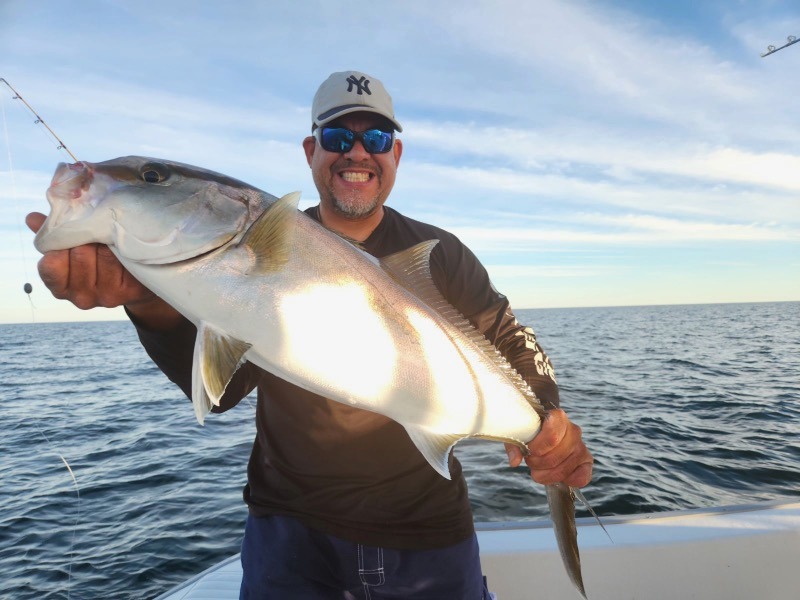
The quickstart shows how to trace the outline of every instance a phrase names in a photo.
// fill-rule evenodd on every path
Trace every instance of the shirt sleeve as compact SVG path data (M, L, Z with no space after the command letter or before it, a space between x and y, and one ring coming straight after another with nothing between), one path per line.
M167 377L181 389L189 399L192 395L192 368L197 329L191 322L184 318L177 327L169 331L156 331L146 328L130 313L125 310L134 325L141 344L150 358ZM230 409L255 388L261 371L249 362L241 366L234 375L227 387L218 407L214 405L212 412L219 413Z
M471 251L456 238L444 241L442 251L438 257L432 256L432 273L435 280L443 282L442 290L448 301L456 308L490 341L531 387L546 409L556 408L560 405L558 388L553 367L548 357L536 339L533 329L518 322L506 297L495 289L485 268Z

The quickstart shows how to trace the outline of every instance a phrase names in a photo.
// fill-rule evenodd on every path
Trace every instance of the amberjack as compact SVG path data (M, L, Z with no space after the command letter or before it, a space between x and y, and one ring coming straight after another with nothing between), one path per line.
M46 195L52 209L33 242L40 252L65 249L89 243L107 244L126 270L197 326L191 397L199 423L219 401L237 368L246 360L298 386L332 400L387 416L401 425L433 468L449 480L448 455L459 439L477 437L511 443L523 448L538 434L546 411L532 390L493 345L444 299L431 278L429 257L438 240L426 241L403 252L378 260L297 210L299 192L278 198L235 179L207 170L166 160L132 156L96 163L59 164ZM547 486L547 495L560 551L569 577L584 597L574 513L574 490L564 485ZM315 335L320 322L327 328L324 336Z

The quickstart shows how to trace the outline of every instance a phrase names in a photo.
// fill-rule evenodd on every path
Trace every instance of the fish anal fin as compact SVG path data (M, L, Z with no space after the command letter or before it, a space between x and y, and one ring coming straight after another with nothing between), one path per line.
M204 425L205 416L211 411L213 405L204 388L201 381L193 380L192 393L192 401L196 418L200 425Z
M297 213L297 208L300 196L300 192L293 192L282 197L269 206L254 222L242 239L241 244L249 249L253 258L253 264L249 272L255 274L264 274L281 270L288 261Z
M196 418L200 425L204 425L205 416L211 411L213 404L207 393L203 381L201 369L202 360L201 356L203 347L199 333L195 342L192 369L192 388L191 397Z
M434 433L425 428L405 425L405 428L412 441L428 462L438 473L448 480L452 479L451 478L448 461L450 451L457 442L467 436L456 434L440 434Z
M226 387L238 368L244 361L244 354L250 349L251 344L235 339L206 323L201 323L198 330L195 348L193 371L194 375L193 388L193 400L196 412L203 409L204 402L203 395L207 397L207 402L218 406ZM205 413L210 410L210 405Z

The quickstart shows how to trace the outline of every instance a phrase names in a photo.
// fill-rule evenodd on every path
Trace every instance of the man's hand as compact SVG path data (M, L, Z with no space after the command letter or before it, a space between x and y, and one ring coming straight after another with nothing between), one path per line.
M530 469L532 480L544 485L561 483L578 488L586 486L591 481L592 473L593 457L582 441L582 433L580 427L571 422L563 410L556 409L549 412L542 424L541 430L527 446L530 453L524 460ZM521 448L510 444L505 445L511 467L519 466L523 460Z
M100 307L112 308L123 305L146 326L157 329L168 329L176 325L181 317L178 313L131 275L121 264L107 246L100 244L88 244L65 250L46 252L38 264L39 276L55 298L68 300L82 310ZM33 232L38 232L47 217L40 213L30 213L26 218L26 223Z

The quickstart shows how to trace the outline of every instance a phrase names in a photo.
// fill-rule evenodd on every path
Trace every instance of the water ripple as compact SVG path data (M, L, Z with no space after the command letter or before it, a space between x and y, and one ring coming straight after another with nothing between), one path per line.
M4 593L17 600L150 597L237 551L247 511L240 497L254 432L252 400L198 427L190 404L150 362L126 322L0 326L0 422L4 477L0 492L0 561ZM800 497L800 435L800 303L517 311L519 321L532 325L556 365L563 401L596 457L594 482L583 491L599 515L626 514ZM543 488L533 483L524 469L509 469L501 444L468 440L457 447L470 487L476 520L514 520L544 517L547 512ZM79 495L61 457L71 465L78 483Z

